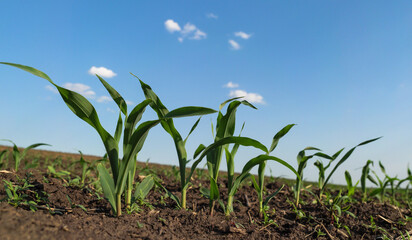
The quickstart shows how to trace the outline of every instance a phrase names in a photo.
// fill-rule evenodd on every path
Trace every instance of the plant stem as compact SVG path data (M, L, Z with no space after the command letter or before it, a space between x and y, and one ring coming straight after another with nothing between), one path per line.
M181 204L182 209L186 209L186 199L187 187L185 187L182 189Z
M116 205L117 205L116 208L117 213L117 217L121 216L122 212L121 211L121 194L119 193L117 194Z
M130 185L128 189L127 188L126 197L126 208L129 209L131 208L131 200L132 192L132 188L130 188Z
M229 195L228 197L226 210L225 214L226 216L230 216L230 213L233 212L233 199L234 199L232 195Z

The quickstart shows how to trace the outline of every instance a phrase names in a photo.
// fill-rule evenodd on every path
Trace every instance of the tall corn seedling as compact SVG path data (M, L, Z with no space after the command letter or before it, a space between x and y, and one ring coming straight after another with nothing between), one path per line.
M110 175L107 169L101 164L97 165L100 180L105 196L111 205L113 214L117 216L121 216L121 197L126 189L125 199L126 207L131 205L133 181L136 169L136 164L137 154L142 148L150 129L160 123L162 119L143 122L136 128L137 123L139 122L146 108L153 100L148 99L135 106L129 114L127 111L127 105L122 96L103 79L97 75L98 78L104 86L120 109L120 112L115 131L113 136L104 129L101 124L96 111L92 104L83 96L73 91L61 87L54 83L48 75L34 68L18 64L0 62L0 63L16 67L49 81L58 91L63 100L72 112L81 119L93 127L99 135L105 147L110 163L112 175ZM194 115L197 113L194 109L177 109L177 113L173 115L179 117L179 116ZM119 143L123 132L123 158L119 158Z

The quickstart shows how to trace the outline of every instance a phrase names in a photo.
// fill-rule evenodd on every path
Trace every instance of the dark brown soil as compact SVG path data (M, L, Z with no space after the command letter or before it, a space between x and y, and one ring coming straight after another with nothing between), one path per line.
M24 191L26 201L38 200L37 210L32 211L27 203L21 203L16 208L4 200L0 203L0 239L204 239L383 239L384 235L391 239L400 239L401 234L412 233L412 221L406 219L412 215L410 210L401 203L401 207L376 201L364 203L357 201L350 203L350 210L356 217L344 213L340 216L338 224L334 219L328 206L312 201L316 199L309 193L303 194L304 204L295 209L291 202L295 199L292 190L287 186L271 201L269 210L271 222L264 225L263 218L259 216L257 194L253 188L246 183L237 193L234 205L234 214L229 218L225 217L221 208L217 207L214 216L209 215L209 201L200 194L200 186L208 187L207 178L195 176L192 187L188 192L188 210L178 210L175 203L158 188L152 189L147 198L148 204L139 205L140 210L129 214L124 210L122 217L116 218L111 215L110 206L96 191L91 182L92 178L87 178L84 188L72 183L66 178L51 175L43 165L47 157L54 159L59 156L63 159L60 167L68 167L71 161L80 159L79 155L32 150L27 159L39 158L39 164L36 168L24 170L24 159L17 174L12 170L13 162L4 170L0 171L0 199L6 199L5 180L21 187L25 179L32 185ZM139 167L138 173L155 172L169 190L178 195L179 185L169 166L151 164L147 166L142 163ZM279 181L267 181L267 195L275 191L283 184ZM219 183L222 188L221 193L225 199L225 180ZM93 161L101 158L85 155L86 160ZM337 191L332 191L331 195L337 195ZM74 166L73 171L80 170ZM96 173L90 172L91 177ZM5 148L0 146L0 151Z

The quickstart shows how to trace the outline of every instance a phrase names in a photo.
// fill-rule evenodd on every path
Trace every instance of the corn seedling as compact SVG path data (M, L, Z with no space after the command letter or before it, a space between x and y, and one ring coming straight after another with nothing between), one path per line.
M316 153L311 155L306 156L306 151L321 151L320 149L313 147L306 147L306 148L302 150L298 153L297 158L298 167L296 173L297 171L297 176L295 186L293 189L296 201L296 206L299 206L301 189L302 189L303 185L303 177L304 179L303 170L306 168L308 160L309 160L314 157Z
M266 162L267 161L260 163L258 169L258 181L257 183L253 176L253 179L254 187L258 194L259 206L259 211L261 215L266 213L264 211L265 207L268 203L281 189L281 188L273 194L269 195L265 200L263 200L264 182ZM289 124L283 128L278 132L277 132L273 138L272 143L269 149L269 153L270 153L275 150L278 144L280 139L288 133L289 131L295 124Z
M17 146L13 141L7 139L3 139L0 141L7 141L13 144L13 151L12 153L13 159L15 162L15 169L14 167L15 172L17 172L20 164L29 150L40 146L50 146L49 144L41 143L39 143L33 144L27 147L21 152L20 151Z
M377 197L382 203L385 199L385 197L387 186L391 186L392 199L392 203L395 199L394 200L394 195L395 181L399 181L400 180L396 177L391 177L386 174L386 171L382 163L379 160L379 165L382 172L385 176L383 179L379 178L375 171L372 170L373 175L374 173L375 179L375 185L377 185L377 189L376 187L370 194L370 196L377 196Z
M362 169L362 173L360 181L361 185L362 195L362 202L364 202L366 201L368 196L367 192L366 181L368 179L373 183L376 185L377 185L377 183L370 174L371 169L370 166L371 164L373 167L373 161L369 159Z
M351 176L349 172L347 171L345 171L345 178L347 185L347 191L348 191L347 195L349 198L354 195L356 188L359 183L359 181L357 181L355 185L353 185Z
M128 114L126 102L121 95L102 78L96 75L100 81L109 93L114 101L119 106L120 112L115 131L114 136L107 132L100 123L98 115L92 104L84 97L80 94L70 90L61 87L52 81L48 75L34 68L18 64L8 63L1 63L16 67L33 74L46 80L53 85L57 89L65 103L74 114L94 128L99 135L104 145L109 158L112 175L112 177L102 163L97 166L102 187L105 196L111 205L113 214L117 216L121 216L121 196L126 190L125 197L126 207L130 207L131 201L131 195L136 168L137 153L140 151L148 134L150 129L160 123L161 119L143 122L135 129L145 110L146 106L153 102L149 98L139 104ZM188 108L181 108L175 110L172 117L180 117L190 115L197 115L198 109ZM123 131L123 158L119 158L119 142ZM122 113L124 116L124 127L123 122ZM150 89L148 85L145 86Z
M5 168L7 168L8 164L8 151L6 150L4 150L0 152L0 169Z
M182 138L181 135L174 126L174 122L172 118L178 117L189 116L196 116L210 114L216 112L215 110L209 108L199 107L185 107L178 109L170 111L165 107L159 98L154 92L149 85L146 84L137 77L138 76L132 75L139 79L142 89L146 98L150 103L151 108L156 112L158 116L161 120L161 124L163 128L166 132L170 134L173 139L178 157L180 174L181 195L180 199L167 190L168 189L163 188L172 198L177 204L181 208L186 209L186 195L189 184L191 180L190 177L186 177L186 166L188 162L187 156L187 152L185 146L188 138L198 125L200 118L194 124L185 139Z
M204 188L202 193L209 198L211 214L213 214L215 201L220 198L219 188L217 184L221 161L224 149L226 153L228 175L228 181L229 189L232 185L234 172L234 157L240 144L235 144L229 153L228 145L219 146L213 149L206 157L210 183L210 188L207 192ZM228 100L227 100L220 104L216 124L216 134L214 137L214 143L225 137L232 137L235 131L236 115L237 108L242 104L250 107L256 109L253 105L246 101L236 101L240 98L233 98ZM229 196L227 211L231 212L231 207L233 200L233 196ZM225 115L224 116L221 109L229 102ZM205 147L202 143L196 151L197 153L205 148ZM215 132L212 123L212 133ZM241 132L243 130L243 124Z
M320 190L319 197L321 197L330 179L339 166L345 162L351 155L357 147L373 142L381 138L379 137L380 138L376 138L365 141L359 144L348 151L338 162L331 171L326 179L321 186ZM327 155L322 153L318 153L315 155L325 158L330 159L331 161L335 160L344 149L342 147L342 149L335 153L334 155L330 156Z

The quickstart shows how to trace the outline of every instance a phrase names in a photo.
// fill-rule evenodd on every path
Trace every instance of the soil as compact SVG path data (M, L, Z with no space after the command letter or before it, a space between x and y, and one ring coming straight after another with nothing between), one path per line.
M0 239L156 239L384 239L384 235L391 239L401 239L401 233L412 235L412 221L408 219L412 214L405 203L400 202L400 207L387 203L380 203L376 200L367 202L355 201L344 206L350 206L349 210L355 217L342 213L337 224L328 205L321 205L310 193L304 192L302 198L305 203L295 208L292 203L294 199L293 190L287 184L269 204L270 222L264 223L263 217L259 216L257 195L252 185L246 184L236 194L234 204L234 214L227 218L217 203L213 217L209 213L209 200L201 195L200 186L207 187L208 183L205 172L203 177L195 174L192 187L187 191L188 210L177 209L174 201L166 197L164 192L159 188L154 188L147 197L147 203L139 206L140 210L129 214L124 210L122 216L117 218L112 216L110 206L101 194L97 194L92 182L93 177L87 178L84 188L71 183L65 178L50 174L44 164L49 159L61 158L61 166L68 167L70 163L79 159L80 155L36 150L31 150L16 174L12 169L13 164L12 160L7 169L0 171L0 210ZM179 196L179 183L170 166L139 163L137 174L145 175L149 172L155 172L162 181L165 187L175 194ZM6 180L22 187L25 179L31 186L24 191L27 203L20 204L16 207L8 203L4 184ZM280 179L273 180L268 179L266 189L268 195L280 188L283 183ZM38 202L37 210L31 211L28 200L42 199ZM37 157L39 165L35 168L23 169ZM222 197L225 201L225 180L220 183ZM95 156L83 156L89 162L101 159ZM336 190L331 190L332 197L338 194ZM73 172L81 171L79 167L74 167ZM360 200L360 195L354 197ZM90 172L91 177L96 173ZM136 181L142 179L137 176ZM0 147L0 151L6 147Z

